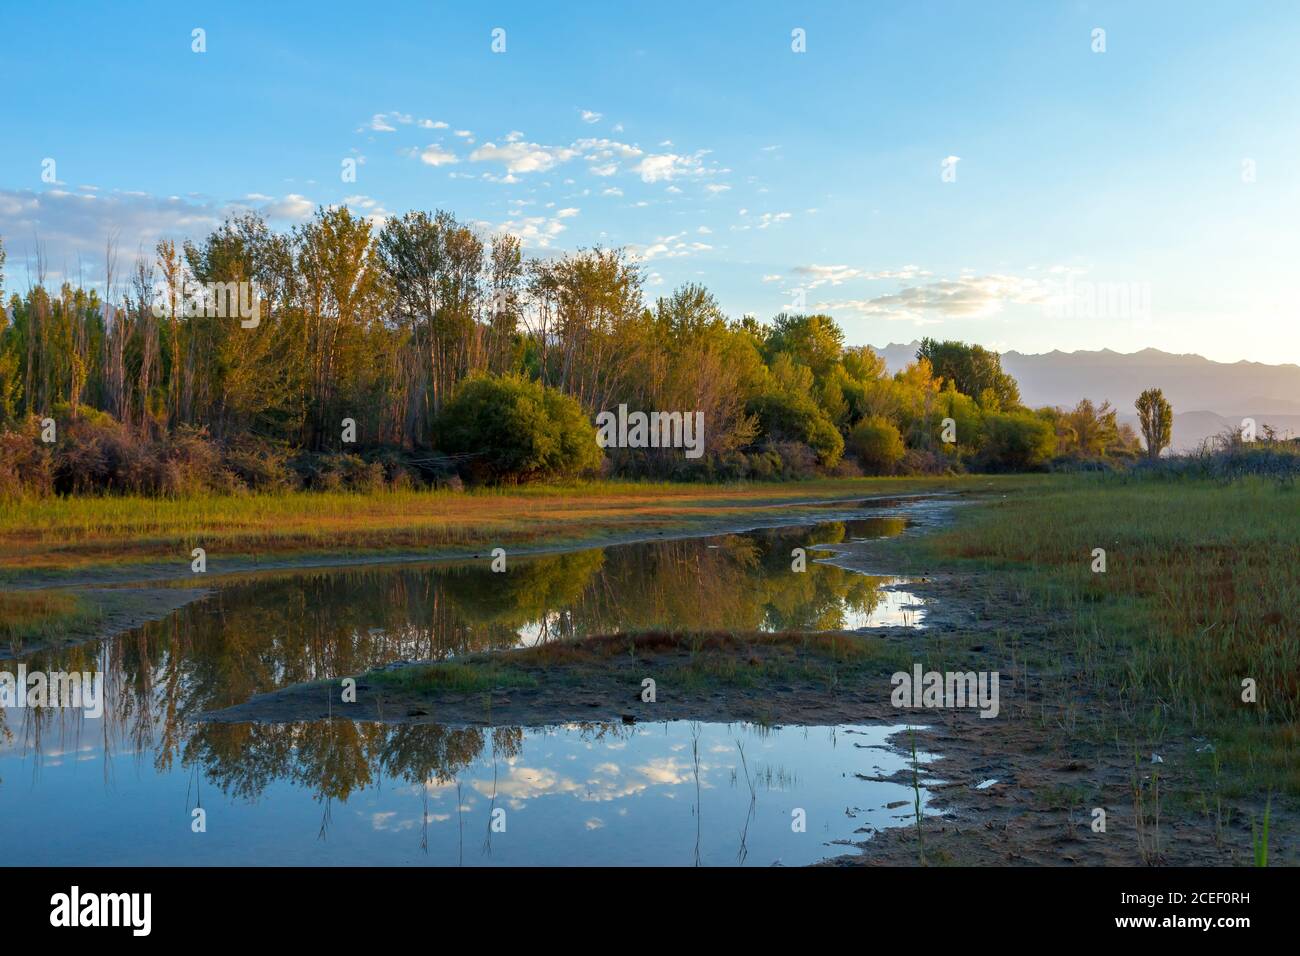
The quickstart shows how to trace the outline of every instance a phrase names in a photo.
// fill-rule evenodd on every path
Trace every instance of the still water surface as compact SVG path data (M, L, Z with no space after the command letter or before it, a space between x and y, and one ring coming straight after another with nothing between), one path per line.
M216 582L217 595L120 637L23 660L30 670L97 670L105 675L105 717L91 721L75 711L0 711L0 844L5 864L611 864L796 865L851 851L837 842L912 821L924 788L866 780L911 768L911 760L883 747L889 727L762 727L688 722L483 729L326 722L274 725L200 723L195 716L292 683L344 675L401 659L428 659L634 628L856 629L891 624L923 626L924 608L893 579L871 577L815 561L811 551L806 574L791 573L791 550L899 534L907 518L875 516L703 538L633 544L511 561L507 575L493 574L486 563L329 569ZM207 832L192 833L195 807L205 810ZM804 833L791 825L798 809L807 817Z

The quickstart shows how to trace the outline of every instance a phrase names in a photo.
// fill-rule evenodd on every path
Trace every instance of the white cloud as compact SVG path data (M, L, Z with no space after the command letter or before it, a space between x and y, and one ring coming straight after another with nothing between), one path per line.
M907 265L897 270L870 271L844 265L824 265L812 264L795 267L792 271L807 278L804 287L815 288L826 283L837 285L850 280L876 281L885 280L908 280L928 277L933 274L914 265Z
M628 253L635 261L646 262L659 258L678 258L688 256L698 252L710 250L713 246L697 241L688 241L685 237L685 232L658 238L648 246L628 245Z
M289 194L278 201L263 206L260 210L267 218L299 221L310 217L315 207L313 202L299 194Z
M431 144L418 154L422 163L435 167L454 164L460 161L453 153L436 144Z
M1008 304L1040 305L1046 301L1046 288L1037 280L1008 275L990 274L963 276L957 279L944 279L929 283L905 287L897 292L870 298L816 304L817 308L848 310L889 320L909 320L919 324L932 324L950 318L982 318L999 313Z
M512 209L511 218L496 225L485 221L479 221L474 224L490 232L503 232L516 237L526 246L536 248L547 248L568 227L560 220L577 214L578 210L561 210L555 217L519 215L523 206Z
M392 132L396 131L396 127L391 124L388 119L387 114L383 113L375 113L369 121L358 128L358 132L366 131L381 132Z
M588 110L581 110L580 114L583 121L587 123L592 124L599 122L604 117L601 113Z
M261 193L250 193L231 201L155 196L137 191L87 192L80 194L60 189L41 191L0 189L0 234L5 237L8 256L7 271L12 282L29 258L35 260L35 242L39 242L45 259L53 266L81 267L85 281L94 285L102 271L106 240L114 237L119 259L119 275L140 251L148 257L159 238L199 239L219 225L228 215L252 210L281 223L297 222L312 215L315 203L300 194L290 194L280 199ZM50 269L46 281L66 278Z
M679 177L700 175L704 173L701 163L701 154L688 156L671 153L645 155L633 169L645 183L650 183L674 179Z
M544 172L578 155L579 151L571 147L556 147L518 141L499 146L491 142L483 144L470 155L471 162L490 162L501 163L510 174Z

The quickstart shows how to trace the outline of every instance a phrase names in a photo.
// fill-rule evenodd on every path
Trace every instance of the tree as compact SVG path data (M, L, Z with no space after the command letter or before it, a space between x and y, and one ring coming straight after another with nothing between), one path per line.
M1170 445L1172 434L1172 409L1159 388L1149 388L1141 393L1135 404L1139 417L1140 430L1146 442L1148 456L1153 459L1158 458L1162 450Z
M928 360L936 376L954 384L958 391L978 400L982 407L993 411L1010 410L1021 405L1018 385L1012 377L1002 370L998 353L989 351L978 345L971 345L958 341L941 342L925 337L917 353L917 358Z
M343 208L321 209L311 221L297 230L298 261L306 319L305 336L308 390L312 411L307 438L308 447L319 451L332 436L338 435L338 423L344 416L359 419L373 408L373 378L380 370L382 334L381 314L388 285L372 240L372 222Z
M765 346L769 362L781 353L788 354L793 362L809 367L819 383L839 361L843 345L844 334L831 317L823 314L806 315L782 313L775 318Z
M1116 412L1107 400L1097 407L1090 399L1084 398L1072 410L1061 414L1055 423L1062 452L1093 458L1102 457L1119 442L1119 429Z

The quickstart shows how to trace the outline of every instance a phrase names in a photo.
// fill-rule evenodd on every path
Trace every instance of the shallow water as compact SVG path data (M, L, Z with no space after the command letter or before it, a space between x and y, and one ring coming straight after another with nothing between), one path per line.
M209 767L217 779L199 779L179 766L162 771L144 755L115 750L106 765L98 743L48 748L37 774L13 752L0 756L0 804L6 863L90 864L517 865L801 865L854 850L831 842L866 838L870 829L913 823L917 793L910 785L862 780L855 773L880 777L911 768L910 757L876 748L891 727L758 728L751 725L673 723L654 725L485 730L340 724L284 725L246 736L237 728L208 728L204 750L223 745L228 755ZM193 807L205 809L207 832L191 833ZM796 812L802 810L805 829L796 831Z
M609 864L804 864L847 850L828 841L864 838L859 829L914 821L916 793L908 786L862 780L908 767L910 759L881 748L884 728L777 728L685 723L482 730L325 722L271 726L197 723L193 717L293 683L355 673L396 660L433 658L632 629L832 629L920 623L925 613L913 595L881 586L899 583L826 565L809 549L806 573L792 573L792 550L901 533L905 516L876 516L731 535L636 544L511 560L506 574L492 573L487 562L332 569L216 582L216 596L120 637L23 660L30 670L97 671L105 678L106 710L99 720L71 710L0 710L0 842L8 864L218 863ZM191 833L194 807L206 810L207 833ZM504 810L505 832L488 833L493 810ZM806 833L791 830L793 809L806 811Z

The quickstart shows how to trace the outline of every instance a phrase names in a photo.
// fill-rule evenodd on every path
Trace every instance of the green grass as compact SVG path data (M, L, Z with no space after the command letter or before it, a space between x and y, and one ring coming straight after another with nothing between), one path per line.
M665 659L656 673L661 681L694 692L716 687L753 688L779 681L802 680L833 686L836 681L865 670L880 671L901 667L914 656L902 648L843 634L732 632L653 632L596 636L577 641L562 641L510 652L508 663L493 655L372 672L368 677L377 683L434 697L447 693L474 693L533 686L560 681L580 686L584 675L650 656Z
M513 667L491 662L475 663L441 662L436 664L405 667L393 670L373 672L369 677L373 682L390 688L427 694L433 697L447 693L475 693L537 686L536 678Z
M1063 620L1064 639L1052 652L1069 655L1071 667L1058 667L1061 699L1083 691L1093 696L1093 711L1077 727L1102 739L1186 742L1195 737L1208 743L1195 758L1208 774L1219 760L1224 794L1257 796L1269 790L1300 797L1300 579L1296 564L1300 548L1300 498L1284 486L1258 478L1223 484L1197 480L1138 482L1104 476L1063 478L1031 495L1017 495L981 508L965 509L955 527L926 544L934 556L953 560L958 568L999 570L1005 593ZM1093 548L1106 549L1106 573L1091 572ZM1256 681L1257 702L1243 702L1243 679ZM1060 660L1039 662L1047 672Z

